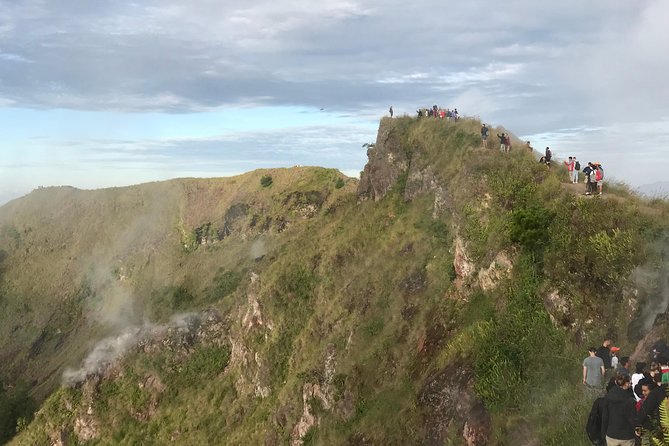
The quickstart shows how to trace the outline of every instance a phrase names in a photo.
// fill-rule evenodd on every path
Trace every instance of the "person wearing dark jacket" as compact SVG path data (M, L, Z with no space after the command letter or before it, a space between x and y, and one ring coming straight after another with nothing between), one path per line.
M612 368L610 346L612 340L606 339L601 346L597 348L596 352L596 356L600 357L603 360L606 371Z
M636 412L635 401L629 391L630 385L630 376L620 375L616 376L615 385L606 395L602 415L602 437L606 438L607 446L634 446L635 442L635 420Z
M647 429L651 427L652 421L658 419L659 415L659 409L660 405L667 395L667 385L660 385L659 380L661 380L661 374L655 374L653 377L655 383L641 406L641 407L637 414L635 424L638 427Z

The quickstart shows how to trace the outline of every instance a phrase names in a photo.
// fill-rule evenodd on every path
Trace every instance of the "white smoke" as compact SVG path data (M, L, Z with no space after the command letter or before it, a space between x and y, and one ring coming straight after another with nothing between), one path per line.
M638 321L638 326L642 335L646 334L652 327L657 315L669 311L669 234L665 234L663 240L662 238L648 248L654 252L656 260L649 262L650 264L644 265L636 269L633 274L633 279L635 283L637 290L644 295L643 303Z
M106 338L96 344L92 351L84 360L81 367L77 369L73 369L69 368L64 371L62 379L64 384L68 386L72 386L86 379L87 376L98 374L102 374L108 367L118 360L132 348L137 344L141 332L141 328L127 328L124 332L117 336Z
M93 349L83 361L80 367L76 369L69 368L64 371L62 378L63 385L74 386L83 381L88 377L94 375L100 375L120 360L140 343L158 338L171 330L176 330L179 334L190 333L200 319L200 315L193 313L175 314L168 323L159 325L146 322L141 326L127 327L118 335L108 337L98 342Z

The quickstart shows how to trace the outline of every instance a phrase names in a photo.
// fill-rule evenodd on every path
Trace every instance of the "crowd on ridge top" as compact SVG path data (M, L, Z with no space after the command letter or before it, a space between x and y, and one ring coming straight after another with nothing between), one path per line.
M585 187L585 195L601 195L603 190L604 176L604 170L602 164L598 162L588 162L586 166L581 170L581 165L575 156L569 156L568 160L563 162L567 168L569 181L574 184L578 184L579 180L579 172L583 172ZM458 121L460 118L457 107L452 110L441 108L434 104L431 108L420 108L416 110L417 118L431 117L434 118ZM511 136L507 133L503 132L496 135L499 140L500 150L504 153L509 153L512 149ZM544 153L539 160L540 163L544 164L550 169L553 156L551 149L547 146ZM487 124L483 123L481 129L482 148L488 148L488 140L490 129ZM524 146L524 150L535 151L528 140ZM395 115L392 105L389 109L389 114L391 118Z
M589 347L589 356L583 360L583 384L586 394L596 396L589 415L586 426L587 435L594 445L603 446L633 446L647 443L659 424L660 408L661 404L667 405L667 393L669 386L669 347L663 339L654 343L649 353L650 362L636 362L633 374L631 367L631 362L628 356L619 357L620 348L611 345L611 339L605 339L599 348Z

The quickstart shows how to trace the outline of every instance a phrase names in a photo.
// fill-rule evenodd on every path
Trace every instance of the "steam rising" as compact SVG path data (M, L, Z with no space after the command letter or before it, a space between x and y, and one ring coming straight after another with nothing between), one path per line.
M638 290L646 296L645 300L640 312L639 325L642 334L647 333L652 327L657 315L669 311L669 234L665 234L663 240L650 248L656 251L659 258L659 262L655 264L645 265L636 269L633 274L634 281Z
M108 337L98 342L90 353L83 361L78 369L67 368L64 372L62 378L63 385L74 386L92 375L101 375L116 362L140 344L160 338L170 331L175 330L180 334L192 334L200 319L198 315L191 313L174 315L169 323L158 325L145 322L142 326L130 327L125 328L119 335Z
M93 350L85 359L79 369L66 369L63 374L63 384L71 386L85 380L87 376L95 374L100 374L108 367L136 345L142 332L141 328L128 328L123 333L118 336L106 338L96 344Z

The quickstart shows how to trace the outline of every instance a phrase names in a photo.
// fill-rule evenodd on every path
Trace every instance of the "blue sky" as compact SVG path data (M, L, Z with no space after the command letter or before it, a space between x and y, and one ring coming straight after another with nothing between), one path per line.
M355 176L367 161L362 144L374 140L379 119L392 103L398 115L435 103L507 128L541 147L550 145L558 156L578 155L581 160L601 160L610 175L636 186L665 179L669 141L669 29L664 22L669 13L669 2L662 0L564 0L556 4L526 0L453 2L378 0L255 0L250 7L232 1L120 0L113 2L94 0L0 0L0 204L40 186L65 184L83 188L98 188L187 176L209 177L236 174L261 167L324 165Z

